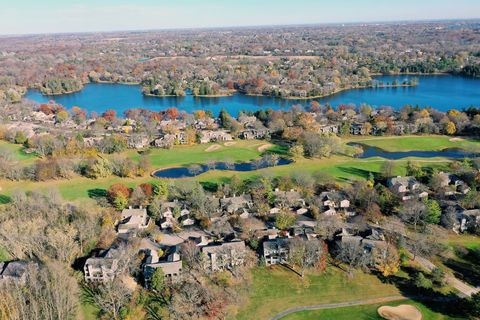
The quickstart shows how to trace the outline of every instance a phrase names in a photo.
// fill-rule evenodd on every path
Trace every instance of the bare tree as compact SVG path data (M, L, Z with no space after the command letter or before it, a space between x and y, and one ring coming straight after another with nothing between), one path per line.
M54 263L50 263L44 266L40 267L32 265L27 268L27 275L25 283L4 283L0 289L2 293L0 296L0 318L13 320L34 319L77 319L77 307L79 303L79 292L76 280L67 273L64 266Z
M115 320L120 319L120 312L121 308L127 304L131 296L131 292L122 282L119 278L115 278L114 280L106 283L100 286L94 291L92 299L97 306L106 314Z

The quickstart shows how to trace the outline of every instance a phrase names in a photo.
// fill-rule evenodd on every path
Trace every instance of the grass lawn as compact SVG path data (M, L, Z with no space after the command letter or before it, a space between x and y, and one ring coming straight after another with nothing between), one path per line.
M380 306L388 305L389 306L397 306L401 304L407 304L416 306L422 312L423 319L434 320L451 320L456 319L460 320L462 318L457 318L444 315L438 312L434 311L428 307L418 302L410 300L405 300L405 301L359 306L341 308L320 310L315 310L303 311L292 314L281 319L284 320L319 320L323 319L348 320L354 319L359 320L381 320L385 319L378 315L377 310Z
M38 157L34 154L28 154L24 152L24 148L22 145L12 144L5 141L0 141L0 152L3 151L9 151L11 154L14 160L26 163L30 163L34 161Z
M327 159L303 159L289 165L272 167L249 172L219 171L210 171L190 179L206 183L215 183L224 182L234 175L238 175L241 179L248 179L255 176L267 174L275 176L290 174L297 171L312 173L320 172L331 176L336 182L343 183L356 179L367 179L370 172L375 173L380 172L384 159L378 157L366 159L360 159L343 156L334 156ZM204 151L212 145L177 146L170 150L160 149L152 149L148 156L152 164L153 170L175 166L186 166L205 162L210 160L219 161L226 160L236 162L244 162L260 157L262 152L257 150L267 142L255 140L247 141L241 140L230 146L221 145L218 149L210 152ZM10 195L16 190L39 190L58 189L65 199L70 200L91 198L97 193L109 188L113 183L121 182L132 188L142 183L156 181L156 179L150 176L131 178L110 177L94 180L79 176L68 180L54 180L43 182L0 180L0 203L7 203ZM405 174L405 166L408 160L414 161L425 167L444 169L449 164L449 159L441 158L422 159L413 157L395 161L396 165L395 174L401 175ZM140 156L136 150L128 150L123 154L137 160ZM286 151L278 146L273 146L269 149L281 153ZM6 144L11 148L17 148L17 152L21 152L20 147ZM36 158L32 155L28 155L32 159L24 161L32 161Z
M461 138L456 139L449 136L443 136L434 135L430 136L401 136L379 137L354 137L349 140L371 146L380 148L384 150L392 152L409 151L439 151L448 148L461 148L470 151L480 151L480 140L467 139Z
M453 234L448 237L448 245L453 246L461 246L466 248L467 249L473 250L479 248L480 248L480 237L478 236L467 234Z
M85 320L94 320L98 319L97 315L98 309L94 306L90 304L88 304L83 303L80 307L80 319Z
M298 306L337 302L343 302L353 300L374 298L399 295L399 291L395 286L383 283L374 276L358 272L353 279L349 279L345 273L335 268L328 268L326 272L317 274L307 274L304 279L282 267L272 268L254 268L252 283L248 291L245 305L241 306L238 313L234 318L239 320L262 319L267 319L287 309Z
M336 181L340 183L344 183L356 179L364 179L368 178L370 172L377 173L381 170L382 165L385 160L380 158L364 159L357 159L346 157L338 157L336 156L331 158L311 160L304 159L290 165L274 167L248 172L221 171L217 170L207 172L196 177L184 180L193 180L205 183L215 183L224 182L229 179L234 175L238 175L241 179L246 179L265 174L270 174L274 176L287 175L293 172L304 172L311 173L320 172L328 174ZM58 189L63 197L67 200L84 199L93 197L96 192L107 189L114 183L123 183L129 187L133 187L145 182L154 182L159 180L150 176L131 178L123 178L112 176L95 180L79 176L68 180L52 180L43 182L25 181L16 181L0 180L0 202L6 202L11 194L16 190L39 190ZM425 160L410 158L423 166L441 169L448 165L449 161L443 158L434 158L429 160ZM394 173L400 175L405 174L405 167L408 159L396 160L397 165ZM175 154L176 150L170 150L171 154ZM179 163L187 161L179 158Z
M151 149L149 156L151 163L154 168L161 168L175 166L185 166L195 164L203 164L207 161L211 160L220 161L245 162L259 158L262 152L258 150L258 148L269 143L264 141L254 140L236 140L233 145L227 146L222 143L214 144L198 144L190 146L176 146L172 149ZM133 159L137 160L141 157L136 150L130 150L125 153ZM219 145L218 149L207 152L206 150L213 145Z

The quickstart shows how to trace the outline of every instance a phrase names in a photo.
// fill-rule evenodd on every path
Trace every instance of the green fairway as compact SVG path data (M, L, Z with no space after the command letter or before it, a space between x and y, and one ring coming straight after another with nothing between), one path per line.
M240 140L229 143L210 144L198 144L190 146L176 146L171 149L150 149L149 158L153 167L158 168L176 166L183 166L195 164L203 164L209 160L220 161L245 162L259 158L263 152L258 150L262 146L270 144L268 142L256 140ZM138 152L134 150L129 150L126 154L133 159L137 160L141 157Z
M215 183L224 182L234 175L238 175L242 180L265 174L275 176L286 175L296 172L306 172L311 174L319 172L332 177L332 182L345 183L357 179L367 179L370 173L376 174L380 172L385 159L377 157L365 159L360 159L343 156L333 156L329 158L315 159L302 159L288 165L272 167L248 172L239 172L214 170L189 179L207 183ZM222 161L243 162L259 158L264 151L263 146L268 146L268 142L255 140L247 141L240 140L230 145L221 144L215 150L207 152L212 145L177 146L170 150L160 149L151 149L147 155L152 164L152 170L177 166L188 166L194 164L200 164L210 161ZM47 190L53 188L58 189L65 199L70 200L91 198L98 189L107 189L111 184L120 182L133 187L145 182L156 181L156 178L150 176L131 178L123 178L112 176L95 180L78 176L69 180L61 179L42 182L26 181L16 181L0 180L0 202L7 202L10 195L16 190ZM404 176L407 160L413 160L423 167L445 170L451 160L442 157L425 159L411 157L395 161L395 174ZM123 154L136 160L141 156L136 150L128 150ZM285 153L285 149L273 144L268 150ZM19 153L21 147L7 144L8 148L16 148ZM30 158L24 161L32 161L36 158L32 155L28 155Z
M268 174L274 176L286 175L296 172L302 172L313 173L320 172L332 176L333 182L344 183L357 179L367 179L370 172L375 173L380 172L382 164L385 160L380 158L364 159L357 159L346 157L334 157L326 159L302 160L295 163L284 166L279 166L248 172L221 171L219 170L210 171L193 178L185 179L208 183L215 183L224 182L234 175L238 175L241 179L246 179L261 175ZM68 200L83 199L91 197L96 189L107 189L114 183L123 183L129 187L133 187L145 182L154 182L158 179L150 176L131 178L122 178L114 176L95 180L83 177L77 177L67 180L52 180L43 182L25 181L14 181L0 180L1 189L0 196L6 199L16 190L39 190L58 189L64 198ZM429 160L410 158L425 167L441 169L445 169L449 162L448 160L441 158L434 158ZM408 159L396 160L395 174L401 175L405 173L405 167ZM171 153L176 153L172 149Z
M24 152L24 148L22 145L12 144L5 141L0 141L0 152L5 151L10 152L11 155L13 159L14 160L28 163L29 162L33 162L37 157L34 153L28 154Z
M357 137L351 138L351 141L361 143L366 145L380 148L386 151L394 152L407 151L438 151L449 148L460 148L474 152L480 152L480 140L476 140L464 138L454 138L447 136L441 136L433 135L431 136L400 136L378 137Z
M281 319L284 320L323 320L321 319L349 320L353 319L358 320L381 320L385 319L378 315L377 310L380 306L397 306L403 304L415 305L422 313L423 319L434 320L452 320L456 319L460 320L461 318L450 317L434 311L428 307L419 302L408 300L403 301L379 304L367 305L332 309L303 311L292 314Z
M395 296L400 294L395 286L383 283L375 276L359 272L350 280L345 273L335 268L328 268L326 272L315 274L307 274L303 279L293 272L282 267L256 268L253 271L253 282L246 296L246 303L239 310L238 314L232 318L240 320L246 319L268 319L277 314L292 307L365 299L369 299L388 296Z

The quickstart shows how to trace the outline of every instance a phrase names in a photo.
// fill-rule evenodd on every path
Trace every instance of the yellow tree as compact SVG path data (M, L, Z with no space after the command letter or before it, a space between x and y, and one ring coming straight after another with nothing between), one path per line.
M445 128L446 132L448 135L452 135L456 133L456 127L454 122L450 121L446 124Z

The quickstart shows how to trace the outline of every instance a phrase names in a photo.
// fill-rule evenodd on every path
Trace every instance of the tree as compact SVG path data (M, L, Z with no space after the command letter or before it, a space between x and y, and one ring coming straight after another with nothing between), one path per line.
M322 257L325 253L325 248L322 242L318 240L305 241L301 239L296 238L289 241L288 246L288 255L287 260L289 264L300 269L300 274L302 278L306 269L307 268L316 266L321 260Z
M13 282L3 284L0 297L0 319L18 320L29 319L61 319L72 320L78 318L77 311L77 307L79 304L79 290L75 279L68 274L64 265L51 262L44 266L38 266L30 265L26 271L26 279L25 283L17 283Z
M116 117L116 111L114 110L108 109L110 110L106 110L102 115L102 116L106 121L111 122L115 121Z
M295 214L288 210L283 209L278 213L276 214L275 219L275 225L278 229L283 230L285 230L291 227L295 223L296 219L296 218Z
M426 215L425 220L427 223L434 224L439 224L442 212L439 204L436 200L432 199L424 199L423 201L426 207Z
M396 273L399 269L400 265L400 259L397 250L392 244L388 244L384 247L374 248L375 253L374 257L376 268L386 277Z
M126 202L128 205L128 200L130 196L131 190L126 186L120 183L116 183L116 184L111 185L109 189L107 191L107 197L110 202L114 204L117 203L120 205Z
M16 144L24 144L27 140L27 139L24 132L20 130L15 133L15 138L14 140Z
M415 231L417 232L418 226L423 226L426 221L427 212L426 207L424 203L416 200L409 200L411 201L406 201L400 209L400 216L404 221L413 225Z
M433 285L431 280L425 277L425 276L422 272L418 272L414 277L414 278L413 282L416 287L424 289L428 289L432 288Z
M120 279L116 278L111 281L99 286L96 290L93 291L93 301L100 309L104 313L112 319L116 320L121 318L120 313L121 309L128 303L131 295L131 291L124 285Z
M457 129L456 128L455 123L451 121L450 121L446 123L445 128L445 132L449 135L453 135L455 134Z
M468 301L469 307L469 312L472 316L476 317L480 317L480 293L476 293L472 295Z
M424 174L422 169L420 165L418 163L410 161L407 162L406 171L406 175L415 177L416 179L420 179L423 175Z
M394 176L395 166L395 162L391 160L386 160L383 164L382 163L381 174L384 179L387 179L393 176Z
M457 222L457 212L454 206L449 206L442 215L440 219L440 222L443 227L447 229L452 229L455 225Z
M160 268L156 268L152 275L152 277L150 281L150 287L157 292L162 292L165 286L165 275L162 268L158 267Z
M341 229L342 225L341 221L339 220L337 216L332 216L320 215L317 220L317 225L316 223L315 231L324 239L329 240L333 240L334 236L335 235L337 231Z

